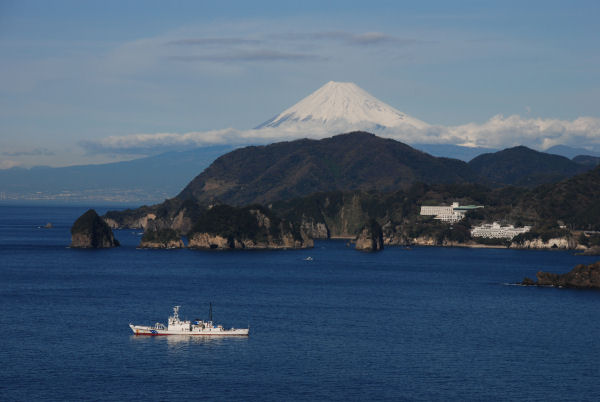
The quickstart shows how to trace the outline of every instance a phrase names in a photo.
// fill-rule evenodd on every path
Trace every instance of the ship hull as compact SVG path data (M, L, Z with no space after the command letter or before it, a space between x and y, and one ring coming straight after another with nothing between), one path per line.
M177 335L200 336L209 336L213 337L226 336L248 336L249 332L249 329L243 329L221 330L217 328L197 330L178 330L158 329L154 327L134 325L130 324L129 326L135 335L146 336L162 336Z

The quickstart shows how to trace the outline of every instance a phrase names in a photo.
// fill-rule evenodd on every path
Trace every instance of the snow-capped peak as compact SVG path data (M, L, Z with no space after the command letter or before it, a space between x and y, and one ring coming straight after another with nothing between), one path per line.
M428 126L425 122L409 116L379 100L353 83L349 82L338 82L330 81L314 92L280 114L256 127L258 129L270 127L293 131L306 130L323 130L333 133L356 130L366 130L379 131L408 125L417 128L423 128Z

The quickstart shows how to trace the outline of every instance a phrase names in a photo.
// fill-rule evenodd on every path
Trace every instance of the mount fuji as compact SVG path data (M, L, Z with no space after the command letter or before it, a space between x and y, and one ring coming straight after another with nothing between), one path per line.
M330 81L302 100L271 119L259 125L254 129L277 129L289 132L304 132L337 134L350 131L363 130L374 132L381 132L390 129L420 129L428 127L427 123L410 116L379 100L353 83L349 82L338 82Z

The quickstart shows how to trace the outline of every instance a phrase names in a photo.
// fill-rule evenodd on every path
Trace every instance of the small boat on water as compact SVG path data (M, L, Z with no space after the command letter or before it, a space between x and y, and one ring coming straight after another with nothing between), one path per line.
M205 336L248 336L249 332L249 328L241 329L232 328L226 329L219 325L215 325L212 320L212 303L209 309L209 317L208 321L197 319L193 321L185 320L181 320L178 313L180 306L174 306L173 311L173 315L169 317L167 326L161 323L157 323L152 326L145 326L128 324L135 335L159 336L170 335L182 335Z

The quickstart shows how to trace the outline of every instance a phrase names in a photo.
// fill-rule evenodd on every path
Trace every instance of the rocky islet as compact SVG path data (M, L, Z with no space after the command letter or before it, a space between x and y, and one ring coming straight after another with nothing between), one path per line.
M522 285L531 286L543 286L569 288L588 289L600 289L600 261L589 265L580 264L576 266L569 272L563 274L559 274L540 271L536 274L536 280L525 278L521 283Z
M109 225L99 216L95 210L90 209L78 218L74 223L71 229L71 242L70 247L75 248L110 248L119 246L119 242L115 239L112 231Z

